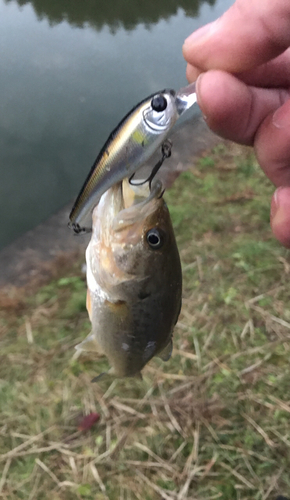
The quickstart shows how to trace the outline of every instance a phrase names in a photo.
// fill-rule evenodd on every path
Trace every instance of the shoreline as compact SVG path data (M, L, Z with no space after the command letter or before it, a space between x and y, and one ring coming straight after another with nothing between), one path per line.
M22 235L0 251L0 288L9 286L20 287L25 285L42 274L49 274L49 265L59 258L70 261L78 255L84 254L85 250L90 238L90 234L76 236L67 226L68 218L72 203L70 203L42 223ZM176 178L183 172L187 170L202 153L222 140L210 131L201 117L197 117L187 122L178 129L171 136L174 145L171 156L165 163L160 172L160 177L166 189L170 187Z

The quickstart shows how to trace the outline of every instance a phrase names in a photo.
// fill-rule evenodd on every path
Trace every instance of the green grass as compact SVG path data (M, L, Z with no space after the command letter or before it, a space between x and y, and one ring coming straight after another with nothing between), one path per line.
M273 239L269 225L269 203L273 188L260 171L250 151L233 145L221 144L205 155L188 171L180 176L166 196L172 217L183 266L183 308L175 331L173 356L167 364L156 358L144 369L143 380L115 380L108 378L92 384L91 379L109 367L106 359L83 356L73 361L74 347L91 330L85 307L86 284L79 260L74 262L65 273L61 272L47 285L34 291L10 289L0 295L0 407L1 411L0 428L0 497L7 499L99 500L176 499L208 500L219 498L224 500L273 499L279 494L290 495L290 324L289 253ZM78 431L81 416L95 411L102 415L100 420L89 432Z

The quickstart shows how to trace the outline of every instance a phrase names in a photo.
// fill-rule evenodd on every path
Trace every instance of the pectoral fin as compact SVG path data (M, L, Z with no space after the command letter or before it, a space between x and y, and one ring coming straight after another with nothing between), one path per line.
M95 336L91 333L79 344L75 346L76 351L96 352L102 355L102 351L98 343L95 338Z
M90 321L92 322L92 306L91 297L89 289L87 289L86 304L86 306L88 313Z
M158 354L158 357L161 359L165 362L169 360L172 354L173 346L172 339L171 337L168 343L164 349Z

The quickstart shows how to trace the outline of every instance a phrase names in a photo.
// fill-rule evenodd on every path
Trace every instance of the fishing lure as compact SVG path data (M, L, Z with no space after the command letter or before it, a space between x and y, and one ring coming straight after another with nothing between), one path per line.
M163 143L178 118L190 107L196 102L195 83L177 91L166 89L148 97L135 106L123 119L110 135L100 152L75 202L69 217L69 224L76 233L91 231L92 221L92 211L99 201L103 193L115 184L127 177L132 177L138 169L148 161L153 154ZM161 163L154 171L154 175L168 155L163 153Z

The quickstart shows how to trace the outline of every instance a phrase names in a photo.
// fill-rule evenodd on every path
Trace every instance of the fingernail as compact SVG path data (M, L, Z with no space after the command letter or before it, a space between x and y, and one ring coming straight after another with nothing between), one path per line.
M207 117L203 112L203 105L201 97L200 88L201 90L201 83L204 73L203 73L199 75L196 81L196 89L197 103L201 109L203 117L203 118L206 122L207 119Z
M279 191L284 188L282 186L278 188L277 188L272 198L271 205L271 213L270 213L272 221L274 219L278 211L279 207Z
M192 45L198 40L203 37L207 35L214 30L214 26L215 26L217 21L214 21L214 22L206 24L194 32L188 37L186 38L184 42L184 46L187 46Z
M289 101L286 103L275 112L272 119L273 124L278 128L286 128L290 126L290 105Z
M271 207L271 225L274 236L286 247L289 248L290 246L290 186L280 186L275 192L272 198Z

